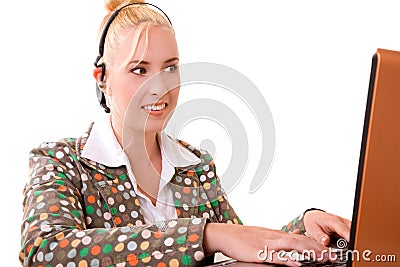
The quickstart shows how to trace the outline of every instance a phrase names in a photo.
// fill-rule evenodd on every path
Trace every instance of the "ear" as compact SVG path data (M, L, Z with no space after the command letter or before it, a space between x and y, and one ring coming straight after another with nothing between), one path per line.
M103 74L103 70L105 67L102 63L103 67L101 65L97 67L93 70L93 75L96 80L96 83L98 83L101 81L101 76L104 75L102 83L103 81L104 85L106 81L106 77L105 74ZM96 86L105 94L109 96L111 96L111 91L107 86L101 87L100 88L99 84Z
M93 71L93 75L97 83L98 82L101 80L102 71L102 67L100 66L98 67L96 67Z

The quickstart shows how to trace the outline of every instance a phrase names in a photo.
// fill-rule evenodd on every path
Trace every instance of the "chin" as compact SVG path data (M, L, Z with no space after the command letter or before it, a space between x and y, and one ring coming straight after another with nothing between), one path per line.
M163 131L166 125L164 122L165 121L155 122L148 121L147 125L146 123L145 132L147 133L154 132L158 132Z

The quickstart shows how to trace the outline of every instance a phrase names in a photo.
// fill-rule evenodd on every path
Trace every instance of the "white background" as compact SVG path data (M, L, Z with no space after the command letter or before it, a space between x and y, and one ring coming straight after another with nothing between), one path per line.
M274 118L276 134L276 148L274 161L268 177L260 189L252 195L248 193L251 180L257 166L261 149L256 121L247 108L226 91L198 86L194 92L182 93L182 102L191 97L210 97L232 107L245 125L249 139L250 159L247 171L240 184L229 192L229 200L245 224L279 228L306 208L317 207L351 219L362 130L372 55L378 47L400 51L400 19L396 1L226 1L155 1L151 2L158 5L171 17L180 49L181 63L201 61L223 64L239 71L253 81L265 97ZM1 159L2 175L1 266L17 266L22 210L22 190L27 179L29 150L43 141L79 136L101 111L97 103L92 75L93 62L97 54L96 38L98 26L105 12L101 1L93 0L77 1L24 0L3 2L0 13L1 40L0 44L2 148ZM211 138L216 145L217 155L215 160L220 176L229 165L230 148L223 131L206 121L198 121L210 126L210 131L196 134L187 129L179 137L195 145L205 138ZM195 121L187 126L196 128Z

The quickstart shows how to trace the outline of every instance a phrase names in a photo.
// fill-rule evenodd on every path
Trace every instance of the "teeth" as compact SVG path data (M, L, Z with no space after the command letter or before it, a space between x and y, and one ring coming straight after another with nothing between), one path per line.
M166 107L166 103L163 103L165 104L155 106L151 105L145 106L143 108L150 111L152 110L156 110L156 111L164 109Z

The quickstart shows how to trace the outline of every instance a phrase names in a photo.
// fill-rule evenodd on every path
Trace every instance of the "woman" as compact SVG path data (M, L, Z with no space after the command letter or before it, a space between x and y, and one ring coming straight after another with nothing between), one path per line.
M267 246L270 251L314 250L321 262L329 259L323 252L332 234L336 234L348 239L350 222L337 216L317 210L308 210L290 223L283 231L243 225L229 203L218 178L212 158L206 151L197 149L184 142L170 137L163 130L177 104L179 92L179 54L172 26L168 18L148 4L112 0L105 3L109 13L104 19L101 29L104 40L100 40L100 54L96 61L94 76L97 81L101 103L109 115L91 125L84 135L76 139L64 139L57 142L47 142L32 150L30 156L30 180L25 188L24 213L20 259L23 266L134 266L138 265L159 266L192 266L204 264L214 253L219 251L232 258L250 262L261 262L260 251ZM300 266L299 262L289 258L267 257L266 261L284 264L288 266Z

